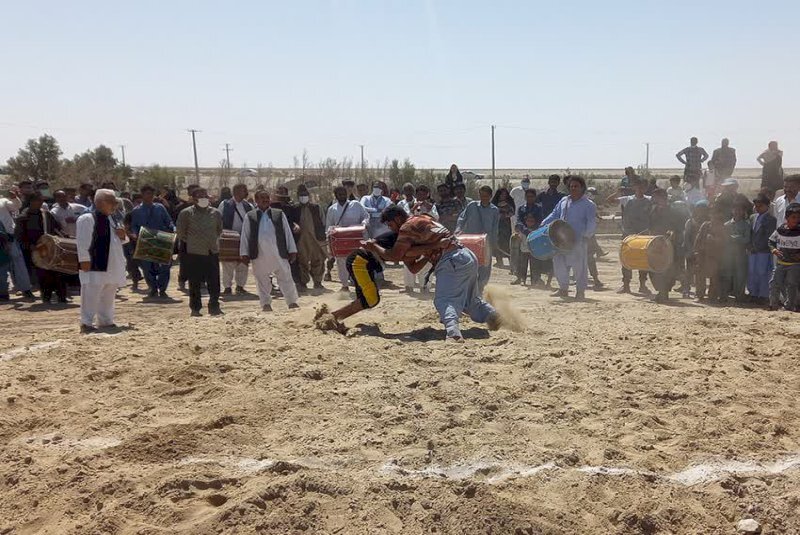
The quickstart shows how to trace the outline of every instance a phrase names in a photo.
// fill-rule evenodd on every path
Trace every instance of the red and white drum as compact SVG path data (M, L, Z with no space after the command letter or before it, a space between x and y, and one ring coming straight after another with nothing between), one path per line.
M361 242L365 241L365 234L366 228L363 226L339 227L334 227L329 230L328 235L328 241L331 254L335 257L345 257L361 247Z
M458 237L458 241L465 247L473 252L477 258L479 265L484 266L489 265L491 261L491 252L487 240L487 234L460 234Z

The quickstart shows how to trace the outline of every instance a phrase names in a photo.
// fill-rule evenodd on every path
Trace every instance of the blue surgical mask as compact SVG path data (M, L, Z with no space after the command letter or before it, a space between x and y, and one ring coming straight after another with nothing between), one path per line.
M372 194L376 197L382 196L383 190L380 188L373 188Z

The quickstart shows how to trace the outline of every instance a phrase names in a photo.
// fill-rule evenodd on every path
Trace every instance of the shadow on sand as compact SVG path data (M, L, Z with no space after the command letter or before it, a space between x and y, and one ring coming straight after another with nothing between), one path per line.
M378 337L390 340L399 340L405 342L417 342L444 341L445 338L443 328L425 327L418 329L403 333L384 333L378 325L372 324L357 324L353 330L356 335L361 335ZM462 336L466 339L488 339L490 335L487 329L476 327L471 327L462 331Z

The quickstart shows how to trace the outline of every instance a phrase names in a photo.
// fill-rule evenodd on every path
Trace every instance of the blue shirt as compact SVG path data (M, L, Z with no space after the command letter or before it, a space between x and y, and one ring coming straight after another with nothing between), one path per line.
M460 215L457 222L456 231L466 234L487 234L487 239L492 248L496 244L498 235L500 213L497 207L492 204L485 206L481 205L480 201L471 201L466 207Z
M538 203L531 206L525 205L520 206L517 212L517 218L516 229L523 232L526 228L525 219L530 213L536 218L536 225L533 229L537 228L542 220L542 208Z
M587 239L594 235L596 228L596 205L584 195L584 196L574 202L569 196L562 198L551 213L542 221L541 226L544 226L558 219L566 221L573 229L578 239Z
M539 194L538 201L541 205L542 210L542 214L545 218L552 212L558 203L565 195L557 190L551 193L549 189Z
M148 204L142 204L134 208L131 214L131 232L137 237L142 226L152 230L161 231L175 232L175 228L172 219L166 209L161 203L155 203Z

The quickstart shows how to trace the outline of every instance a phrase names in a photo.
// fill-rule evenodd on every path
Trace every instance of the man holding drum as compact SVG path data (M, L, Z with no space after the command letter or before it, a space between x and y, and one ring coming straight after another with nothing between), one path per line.
M114 308L117 289L125 282L125 257L122 243L127 239L123 225L112 216L117 209L118 202L114 190L100 189L95 193L94 201L95 211L79 216L77 223L77 251L80 270L79 275L81 286L81 333L88 333L95 330L95 317L98 327L114 327Z
M565 298L569 296L569 270L572 269L576 278L576 299L581 300L585 298L585 292L588 282L587 243L596 230L596 205L585 195L587 187L584 179L579 176L568 176L569 195L561 199L550 214L544 220L541 226L545 226L559 219L567 222L574 231L576 239L576 245L572 250L565 252L559 251L553 258L554 271L560 288L553 296Z
M369 221L370 217L363 205L359 201L353 200L348 200L347 191L344 186L339 186L334 189L334 194L337 201L329 207L326 218L326 231L329 235L333 229L339 227L366 226ZM349 291L349 277L346 264L347 256L336 256L336 262L339 279L342 286L341 291Z
M232 197L223 201L219 206L222 216L223 230L231 230L241 235L246 216L254 207L246 200L248 196L248 187L244 184L236 184L232 191ZM245 286L248 275L248 266L241 262L226 262L221 262L223 294L228 295L232 294L232 286L235 278L237 295L246 293Z
M143 227L154 232L160 231L174 233L176 228L171 218L165 207L160 203L154 202L155 196L155 188L150 185L145 185L140 188L142 199L141 204L133 209L130 222L131 232L131 239L135 241ZM141 265L149 290L148 297L153 298L157 296L168 298L166 291L169 283L171 263L163 264L151 261L141 260Z

